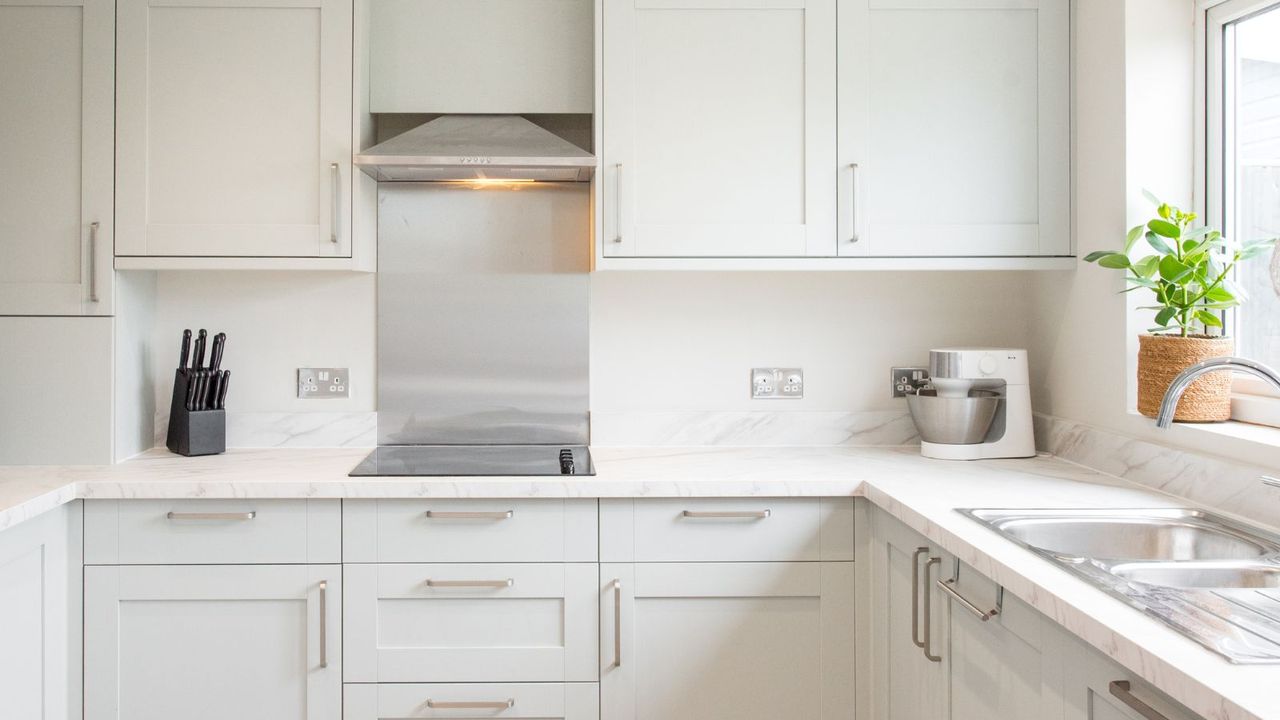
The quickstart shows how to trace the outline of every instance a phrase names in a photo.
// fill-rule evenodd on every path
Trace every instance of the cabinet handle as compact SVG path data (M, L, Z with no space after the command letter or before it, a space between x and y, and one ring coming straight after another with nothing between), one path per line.
M919 619L920 601L920 564L919 560L922 555L928 552L929 547L918 547L912 555L912 620L911 625L913 643L919 648L925 648L924 641L920 639L919 633L920 627Z
M772 516L770 508L756 511L700 511L684 510L681 517L696 519L766 519Z
M101 222L95 221L90 223L89 238L88 261L89 287L89 300L94 303L99 302L97 286L97 262L96 258L97 252L98 235Z
M170 520L203 520L226 521L244 521L253 520L256 516L256 511L244 512L175 512L169 511L166 517Z
M427 579L425 584L429 587L452 588L502 588L514 586L514 578L506 578L508 579L488 580L445 580Z
M467 511L442 511L428 510L424 512L427 518L440 519L479 519L502 520L513 518L514 510L498 511L479 511L475 512Z
M1112 681L1109 685L1109 692L1131 709L1147 720L1170 720L1167 716L1159 712L1135 696L1131 690L1131 685L1129 681Z
M620 579L614 579L612 583L614 598L614 631L613 635L614 647L614 661L611 668L620 668L622 665L622 631L621 627L622 599L622 583Z
M493 701L437 701L429 698L426 702L427 707L433 709L482 709L503 710L508 709L514 706L516 700L512 699Z
M341 207L341 176L339 162L330 163L331 187L332 196L331 199L331 229L330 240L332 244L339 244L340 209Z
M925 587L923 606L924 621L923 634L923 648L924 656L932 662L941 662L943 657L933 655L930 650L931 642L931 593L928 589L929 580L932 568L941 562L941 558L931 557L925 564Z
M851 173L851 222L849 242L856 243L860 240L857 231L857 213L858 191L859 163L851 163L849 166Z
M319 584L319 613L320 617L319 634L320 658L320 668L328 668L327 653L327 580L322 580Z
M945 580L937 580L936 586L962 605L967 610L981 621L984 622L999 614L999 608L994 608L989 611L984 611L967 599L962 596L955 588L956 578Z
M615 228L616 232L612 242L619 244L623 242L622 205L622 187L623 167L622 163L616 163L615 192Z

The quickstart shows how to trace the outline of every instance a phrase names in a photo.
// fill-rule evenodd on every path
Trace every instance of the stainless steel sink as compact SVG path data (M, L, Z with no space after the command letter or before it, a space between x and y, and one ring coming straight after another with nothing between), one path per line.
M1187 562L1183 563L1126 563L1110 566L1109 572L1129 582L1176 588L1242 589L1253 588L1280 588L1280 565L1251 562L1240 563Z
M1052 510L973 510L970 515L1024 545L1056 554L1091 559L1162 560L1176 561L1210 559L1223 560L1254 559L1280 551L1280 541L1272 542L1240 528L1230 521L1197 510L1170 509L1166 510L1084 510L1074 511Z
M971 518L1133 606L1165 622L1187 636L1236 663L1280 664L1280 535L1204 511L1176 508L1170 509L980 509L958 510Z

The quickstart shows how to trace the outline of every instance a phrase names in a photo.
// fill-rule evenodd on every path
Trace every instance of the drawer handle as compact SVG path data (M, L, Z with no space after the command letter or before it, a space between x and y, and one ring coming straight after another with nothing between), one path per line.
M932 617L931 599L932 593L928 591L927 585L933 566L941 564L941 558L931 557L925 562L924 573L926 586L923 599L923 611L924 619L922 645L924 655L930 662L942 663L943 657L932 654L931 649Z
M501 588L514 586L514 578L508 578L497 580L445 580L427 579L425 584L429 587L450 588Z
M513 518L514 510L498 511L444 511L428 510L424 513L427 518L440 519L474 519L503 520Z
M954 578L946 580L937 580L936 586L959 603L967 610L981 621L984 622L999 614L999 608L994 608L988 611L984 611L967 599L962 596L954 587L956 581Z
M919 617L920 613L920 557L929 551L929 547L917 547L912 556L912 616L911 629L913 643L919 648L925 648L924 641L919 637L920 625Z
M319 635L320 668L328 668L327 653L327 581L323 580L319 584L319 612L320 616Z
M169 511L166 517L170 520L204 520L227 521L244 521L253 520L256 516L256 511L244 512L175 512Z
M496 701L437 701L429 698L426 702L427 707L433 709L481 709L504 710L514 707L515 701L512 697L511 699Z
M1159 712L1135 696L1131 690L1131 685L1129 681L1112 681L1109 685L1109 692L1131 709L1147 720L1170 720L1167 716Z
M769 509L754 511L700 511L684 510L681 515L686 518L703 519L766 519L771 517L771 510Z
M616 579L612 582L614 598L614 631L613 635L614 651L614 657L613 668L621 668L622 664L622 630L621 626L622 618L622 583L621 579Z

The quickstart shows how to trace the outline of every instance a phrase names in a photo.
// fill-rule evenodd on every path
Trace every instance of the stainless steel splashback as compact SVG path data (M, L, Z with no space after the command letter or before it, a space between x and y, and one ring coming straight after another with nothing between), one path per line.
M378 445L437 444L586 444L588 440L588 333L590 205L589 186L578 183L536 183L480 188L462 183L400 183L379 185L378 373Z

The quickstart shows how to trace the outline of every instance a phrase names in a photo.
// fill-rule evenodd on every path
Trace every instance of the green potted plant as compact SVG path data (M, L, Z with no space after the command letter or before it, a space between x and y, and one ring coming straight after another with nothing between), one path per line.
M1235 342L1222 334L1221 312L1239 305L1247 298L1230 276L1237 263L1266 253L1276 242L1273 238L1240 245L1210 227L1192 227L1198 217L1144 193L1156 206L1156 217L1128 231L1123 250L1092 252L1084 260L1109 268L1124 271L1130 287L1121 292L1150 291L1156 302L1141 309L1155 311L1155 326L1141 336L1138 363L1138 409L1144 416L1155 417L1162 397L1173 379L1184 369L1207 358L1233 355ZM1177 410L1175 421L1207 422L1229 420L1231 373L1210 373L1190 385ZM1140 240L1154 252L1133 260Z

